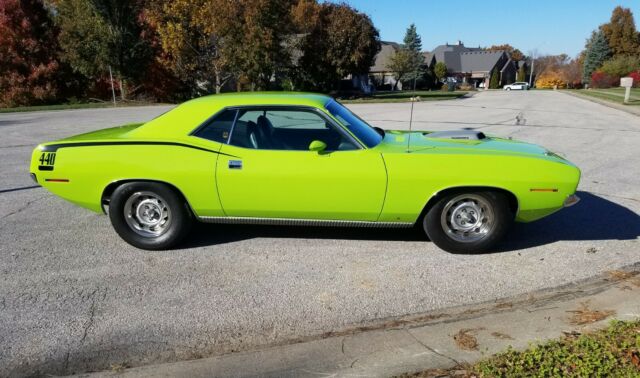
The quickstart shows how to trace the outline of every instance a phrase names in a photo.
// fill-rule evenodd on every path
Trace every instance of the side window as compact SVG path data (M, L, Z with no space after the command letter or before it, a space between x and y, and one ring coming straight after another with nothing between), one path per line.
M301 151L308 150L311 143L316 140L324 142L327 146L326 151L336 151L353 150L359 148L353 139L344 131L327 122L324 118L312 111L289 109L253 109L249 110L239 110L238 119L232 133L230 144L246 148L280 150L296 150Z
M225 110L212 119L208 121L208 123L196 131L193 135L202 138L221 143L227 143L236 114L238 110Z

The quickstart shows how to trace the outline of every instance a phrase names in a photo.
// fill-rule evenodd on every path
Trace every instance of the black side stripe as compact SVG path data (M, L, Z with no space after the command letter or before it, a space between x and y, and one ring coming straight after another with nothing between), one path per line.
M114 141L110 142L90 142L64 143L47 145L42 148L42 152L55 152L61 148L62 148L93 146L128 145L160 145L175 146L194 149L213 153L233 157L238 157L233 155L232 155L209 149L186 144L174 142L163 142L141 141L127 141L117 142Z

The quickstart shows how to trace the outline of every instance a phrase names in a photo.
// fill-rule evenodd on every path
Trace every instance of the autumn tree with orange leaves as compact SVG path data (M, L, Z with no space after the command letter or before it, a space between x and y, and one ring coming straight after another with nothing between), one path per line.
M55 100L59 90L57 81L60 64L57 58L57 31L52 21L50 12L41 1L33 0L0 0L0 106L4 107L45 103Z

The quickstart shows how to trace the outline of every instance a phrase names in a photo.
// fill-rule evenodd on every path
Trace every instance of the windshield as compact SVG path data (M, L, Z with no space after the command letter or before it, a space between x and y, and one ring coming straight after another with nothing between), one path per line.
M330 101L326 106L326 108L340 123L346 127L361 141L369 148L375 147L377 145L382 141L383 137L369 125L345 107L335 101Z

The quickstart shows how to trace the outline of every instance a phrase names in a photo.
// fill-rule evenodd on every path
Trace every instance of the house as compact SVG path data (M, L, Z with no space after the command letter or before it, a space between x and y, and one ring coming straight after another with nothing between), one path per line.
M444 62L449 68L449 63L453 64L454 62L459 61L459 56L461 53L473 51L482 51L483 49L479 47L475 48L466 47L461 41L454 45L447 44L438 46L431 52L426 52L422 54L425 56L425 62L430 68L437 62Z
M380 41L380 50L376 56L374 61L374 65L370 68L369 77L375 86L379 88L386 88L391 89L396 84L395 73L389 70L387 67L390 62L390 58L401 48L400 44L394 42ZM396 89L402 89L402 83L398 81Z
M489 79L493 70L498 70L500 77L500 85L510 84L515 81L517 70L517 64L512 60L507 52L502 50L494 51L485 50L479 47L475 48L466 47L460 40L456 45L447 44L438 46L431 52L424 53L425 59L425 64L432 68L438 62L444 62L447 67L448 75L447 79L461 83L467 83L477 87L483 82L488 86Z

